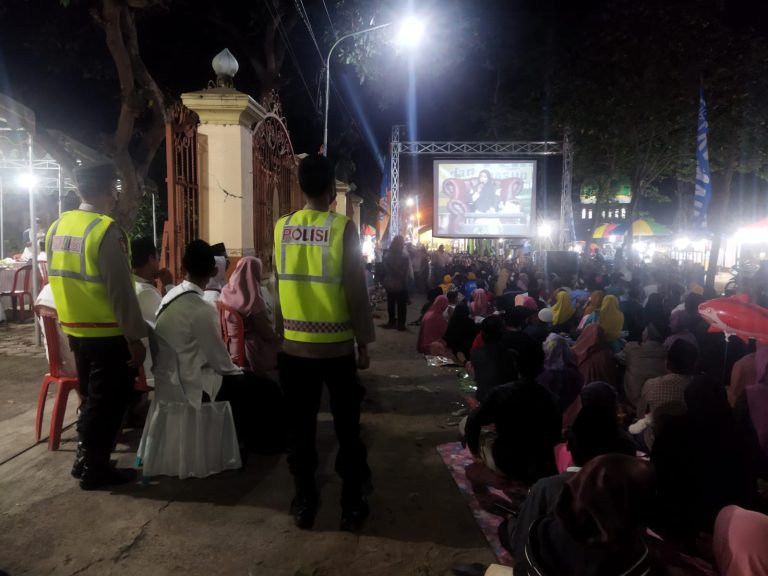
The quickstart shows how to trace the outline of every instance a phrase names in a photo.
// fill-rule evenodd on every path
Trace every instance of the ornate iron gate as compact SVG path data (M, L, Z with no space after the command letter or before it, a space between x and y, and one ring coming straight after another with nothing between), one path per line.
M261 259L266 270L272 271L273 259L273 231L276 220L282 215L302 207L303 201L297 178L296 161L279 99L275 91L262 98L261 104L265 113L264 118L256 124L253 134L254 245L256 256Z
M161 254L161 266L169 268L177 282L181 280L181 261L184 248L188 242L199 237L199 171L197 153L197 130L199 119L197 114L184 106L181 102L176 102L169 111L170 121L166 123L166 138L168 219L164 225Z

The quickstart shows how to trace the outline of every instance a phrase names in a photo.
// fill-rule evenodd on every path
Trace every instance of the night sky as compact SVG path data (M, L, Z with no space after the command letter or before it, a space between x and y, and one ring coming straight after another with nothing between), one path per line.
M421 140L494 140L493 122L487 114L494 99L509 99L509 107L527 107L530 93L547 94L546 78L558 73L541 55L574 48L561 45L562 37L600 13L607 3L598 1L518 0L427 0L411 3L428 18L427 39L414 56L394 50L386 33L369 39L380 44L378 54L365 64L377 73L361 82L358 69L335 59L332 64L335 92L330 104L331 160L352 160L357 168L352 178L370 205L378 194L380 156L386 152L391 125L415 120L410 135ZM65 9L58 0L0 0L0 90L35 110L41 124L62 131L97 148L103 146L115 124L120 100L114 67L101 34L86 13L87 2L74 1ZM137 15L142 55L162 89L171 97L204 88L213 75L209 61L219 50L228 46L239 60L242 68L235 81L238 90L258 94L258 82L235 43L207 17L208 1L164 1L163 6ZM286 56L281 69L281 98L296 153L316 151L322 139L322 116L315 107L322 64L304 23L299 19L287 34L296 61ZM768 10L766 3L730 0L725 15L735 34L765 35ZM329 45L331 21L339 32L348 32L349 23L336 2L328 0L330 21L321 2L305 2L311 23L323 52ZM511 140L561 139L557 126L552 125L551 110L537 104L527 108L527 122ZM406 189L420 188L427 199L431 193L431 158L420 161L403 159L403 178ZM408 3L358 2L345 3L359 6L361 15L375 17L377 23L394 19L408 10ZM548 189L559 189L560 160L552 159L541 165L539 180L549 181ZM530 58L539 58L540 69L521 73ZM165 158L159 157L151 176L161 178ZM252 25L245 21L236 21L241 33L248 34ZM556 212L559 198L550 198L549 209ZM287 11L295 10L293 2L282 2Z

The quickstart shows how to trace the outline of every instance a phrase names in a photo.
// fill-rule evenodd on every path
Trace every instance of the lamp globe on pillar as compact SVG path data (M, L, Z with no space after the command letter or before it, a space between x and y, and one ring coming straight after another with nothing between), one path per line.
M239 69L239 64L231 52L226 47L212 59L212 65L213 69L216 74L216 86L220 88L234 88L233 80Z

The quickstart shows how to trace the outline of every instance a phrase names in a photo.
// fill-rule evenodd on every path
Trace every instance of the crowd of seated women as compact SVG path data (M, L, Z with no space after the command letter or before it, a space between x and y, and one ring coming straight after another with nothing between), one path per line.
M616 275L587 290L558 286L544 303L537 292L522 292L508 273L506 290L489 295L482 284L458 303L449 321L447 295L436 296L422 318L418 351L452 356L474 376L479 404L459 427L473 456L500 475L531 487L528 497L504 525L500 539L509 546L515 561L515 574L713 574L715 564L721 574L768 574L768 547L756 545L746 532L765 534L768 529L767 503L758 494L758 480L768 478L768 345L742 342L710 331L697 309L708 296L700 286L631 283ZM476 566L457 568L457 574L483 574Z

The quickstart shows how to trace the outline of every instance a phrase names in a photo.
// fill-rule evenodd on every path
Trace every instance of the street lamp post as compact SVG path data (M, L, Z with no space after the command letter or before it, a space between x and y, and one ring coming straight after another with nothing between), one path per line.
M323 151L323 155L327 156L328 144L328 126L330 83L330 59L335 48L343 41L350 38L392 26L394 22L389 22L380 25L374 26L354 32L342 36L333 44L328 52L325 62L325 101L324 124ZM397 42L401 44L410 43L412 46L418 43L423 33L423 25L416 19L412 17L403 20L398 36Z
M334 50L343 40L391 26L392 22L387 23L375 26L347 34L339 38L331 47L327 55L325 65L325 75L326 79L325 92L324 134L323 145L323 155L327 156L328 126L329 105L330 83L330 60Z

